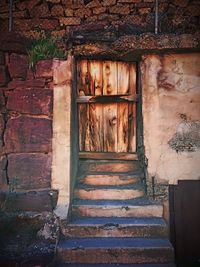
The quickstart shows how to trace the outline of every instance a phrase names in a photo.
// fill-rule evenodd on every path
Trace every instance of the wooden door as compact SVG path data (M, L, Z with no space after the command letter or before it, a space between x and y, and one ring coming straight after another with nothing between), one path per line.
M80 60L77 65L77 97L79 120L79 149L81 156L86 152L100 152L105 153L109 152L114 153L134 153L136 149L136 67L135 63L130 63L115 61L85 60Z

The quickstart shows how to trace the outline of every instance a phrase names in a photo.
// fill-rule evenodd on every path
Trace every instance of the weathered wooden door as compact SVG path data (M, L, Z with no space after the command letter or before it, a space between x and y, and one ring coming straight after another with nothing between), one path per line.
M77 65L77 97L79 120L79 150L82 155L86 152L111 152L120 154L121 153L133 153L136 149L136 88L136 67L135 63L129 63L117 61L84 60L80 60Z

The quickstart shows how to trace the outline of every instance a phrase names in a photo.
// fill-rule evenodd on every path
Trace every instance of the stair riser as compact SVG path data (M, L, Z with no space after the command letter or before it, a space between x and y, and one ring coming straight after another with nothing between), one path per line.
M82 199L93 200L126 200L133 199L135 198L144 196L144 191L140 190L128 189L123 189L119 190L115 189L98 189L87 191L89 190L80 189L75 191L75 197Z
M138 177L125 176L111 175L90 175L86 176L82 182L84 183L82 184L98 186L101 185L111 185L115 186L122 185L127 185L135 183L140 181L140 178Z
M154 237L158 238L161 237L167 237L167 231L166 226L153 225L147 226L134 226L132 225L114 226L109 227L105 225L91 226L86 225L74 226L70 226L70 225L62 229L62 232L64 236L69 238L71 237L76 238L93 237L149 237L147 238Z
M154 205L156 206L151 205L147 206L97 206L92 205L94 206L82 205L80 206L76 205L78 206L73 206L72 210L74 215L76 216L97 217L162 217L163 213L163 208L162 206Z
M80 173L85 172L89 172L102 173L106 172L110 173L121 172L119 173L124 172L124 173L138 171L139 169L139 163L136 161L132 161L134 162L119 162L115 163L111 162L98 163L94 162L84 162L80 163L79 168Z
M110 263L122 263L126 264L135 263L168 263L173 262L173 250L169 248L143 248L145 249L129 248L90 248L85 249L83 248L76 248L72 249L61 249L57 251L58 258L60 262L71 263L88 263L92 264L105 263L103 264Z

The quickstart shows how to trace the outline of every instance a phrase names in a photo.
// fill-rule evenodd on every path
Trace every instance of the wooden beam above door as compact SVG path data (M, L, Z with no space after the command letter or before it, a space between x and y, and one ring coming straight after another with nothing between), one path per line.
M102 152L79 152L79 158L82 159L104 159L106 160L111 159L128 160L138 160L138 157L136 153L118 153L106 152L108 153Z

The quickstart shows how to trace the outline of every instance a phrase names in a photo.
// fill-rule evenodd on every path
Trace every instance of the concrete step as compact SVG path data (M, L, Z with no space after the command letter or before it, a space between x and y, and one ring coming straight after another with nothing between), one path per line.
M97 237L153 237L159 238L163 237L167 238L167 226L165 222L162 218L119 218L115 217L107 218L106 217L86 218L77 218L68 223L63 221L61 224L61 228L62 234L66 237L70 238Z
M60 263L82 263L86 264L103 263L101 264L110 263L125 263L129 264L134 263L172 263L174 259L173 249L170 243L167 239L157 239L135 238L80 238L76 239L75 238L71 239L66 239L59 242L57 249L57 257Z
M130 173L135 172L140 170L139 161L135 160L135 161L112 160L80 160L79 163L79 172L80 174L85 173L95 173L93 174L102 173Z
M56 267L176 267L176 265L172 263L168 263L170 264L63 264Z
M81 200L79 199L74 201L72 205L72 214L78 217L84 216L87 217L162 217L163 213L163 205L148 200L144 198L139 198L132 200Z
M113 174L108 174L104 173L106 174L93 174L84 175L78 178L80 184L81 183L87 185L99 186L104 185L111 185L115 186L120 185L126 185L135 183L139 182L141 178L141 174L139 175L135 175L117 174L119 175Z
M111 200L125 200L132 199L145 196L144 195L144 188L141 183L137 183L123 186L125 185L119 186L95 186L80 184L77 185L79 186L75 189L74 194L75 198L85 199L102 200L100 199Z

